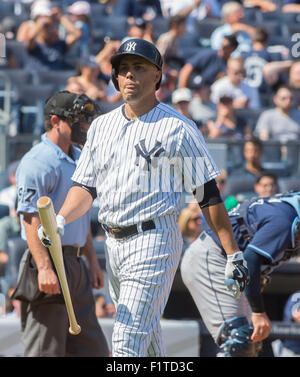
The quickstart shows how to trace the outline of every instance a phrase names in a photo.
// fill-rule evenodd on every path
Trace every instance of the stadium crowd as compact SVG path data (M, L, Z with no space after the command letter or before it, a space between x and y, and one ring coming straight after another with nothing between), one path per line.
M223 160L222 173L217 182L227 209L252 196L269 196L282 191L300 188L300 171L298 167L300 147L300 43L299 39L300 23L300 0L241 0L237 1L215 0L88 0L84 1L62 0L2 0L0 4L0 32L4 37L5 54L0 55L0 107L4 108L5 102L9 96L9 114L0 111L1 128L11 137L31 134L35 141L44 131L40 114L45 100L59 90L65 89L78 94L85 94L98 103L103 114L121 105L121 96L112 83L110 59L124 40L134 37L147 40L155 44L161 53L164 62L162 83L157 93L157 99L174 107L181 113L194 121L209 145L226 146L226 154ZM25 246L21 240L19 219L15 212L16 190L14 176L20 155L15 157L0 175L0 291L9 296L17 275L18 265ZM204 220L199 207L183 201L179 221L186 248L200 234ZM102 264L104 256L104 234L97 222L97 216L92 214L92 227L95 246ZM95 299L99 300L99 317L112 316L111 312L104 315L105 297L97 292ZM7 92L7 80L13 86ZM221 150L217 148L213 156Z

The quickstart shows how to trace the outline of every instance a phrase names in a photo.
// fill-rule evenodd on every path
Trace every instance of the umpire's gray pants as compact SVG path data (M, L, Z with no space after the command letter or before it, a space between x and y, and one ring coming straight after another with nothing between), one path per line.
M184 253L181 264L181 273L183 281L193 298L203 320L208 330L218 345L220 345L219 338L221 328L224 322L238 315L245 315L250 322L251 314L251 310L244 293L237 300L233 298L232 293L227 290L224 283L224 276L226 261L226 256L222 254L222 250L214 241L211 237L204 232L202 232L196 241L192 243Z
M64 258L67 278L75 314L78 322L81 327L81 332L77 335L72 335L68 333L69 323L65 303L42 301L34 304L28 304L21 301L21 317L23 328L23 332L22 336L25 348L24 356L29 357L105 357L109 356L109 351L106 339L98 322L95 313L95 305L88 271L83 260L71 255L65 255ZM26 251L20 265L20 272L25 258Z

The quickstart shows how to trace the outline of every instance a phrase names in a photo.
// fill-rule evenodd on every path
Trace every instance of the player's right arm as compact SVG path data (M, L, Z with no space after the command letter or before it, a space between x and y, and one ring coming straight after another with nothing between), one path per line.
M84 215L92 206L93 202L93 197L90 192L83 186L77 185L73 185L69 190L63 205L60 210L58 214L64 217L65 221L65 224L68 224Z

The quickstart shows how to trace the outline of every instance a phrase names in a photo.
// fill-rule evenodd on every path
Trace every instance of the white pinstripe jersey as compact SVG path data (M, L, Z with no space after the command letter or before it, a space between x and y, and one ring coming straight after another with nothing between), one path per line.
M109 226L127 226L168 214L178 215L177 207L183 191L191 191L218 176L219 171L209 153L202 135L194 123L166 104L158 103L152 110L136 119L129 119L125 116L124 105L94 120L88 132L87 141L84 147L72 180L87 186L96 187L99 204L99 221Z

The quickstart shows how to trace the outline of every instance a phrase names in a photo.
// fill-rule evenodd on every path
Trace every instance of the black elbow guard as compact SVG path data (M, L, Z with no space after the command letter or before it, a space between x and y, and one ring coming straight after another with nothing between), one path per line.
M96 188L95 187L91 187L75 182L73 182L73 186L77 186L81 187L87 191L88 192L89 192L93 199L94 200L97 196Z
M195 195L200 207L201 208L202 208L215 205L223 202L222 198L221 198L219 190L216 184L216 181L213 179L203 185L202 189L198 190L203 193L202 198L197 198L196 194L198 189L197 189L192 193Z

